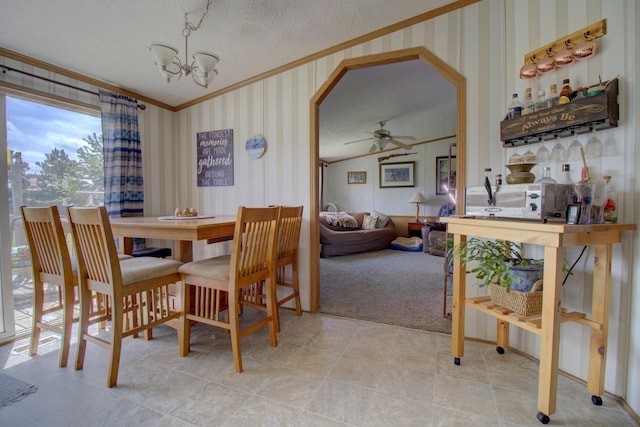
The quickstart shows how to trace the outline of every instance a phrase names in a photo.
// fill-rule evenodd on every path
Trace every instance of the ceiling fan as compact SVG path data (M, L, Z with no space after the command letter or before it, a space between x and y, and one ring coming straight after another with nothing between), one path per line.
M379 121L380 129L375 130L373 133L373 137L355 140L344 143L345 145L348 144L365 141L374 141L369 151L371 153L377 150L382 151L387 145L390 142L395 145L406 150L412 149L412 147L397 140L400 139L415 140L416 138L412 136L407 136L391 135L390 131L383 128L387 121Z

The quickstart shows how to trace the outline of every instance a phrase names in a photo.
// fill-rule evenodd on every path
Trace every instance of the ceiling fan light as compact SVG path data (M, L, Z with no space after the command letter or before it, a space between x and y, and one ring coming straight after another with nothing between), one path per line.
M383 150L387 145L389 141L387 139L381 138L377 140L376 139L375 144L378 146L379 150Z
M178 50L170 46L162 44L155 43L153 44L149 44L148 47L154 58L156 65L161 68L167 68L178 55Z

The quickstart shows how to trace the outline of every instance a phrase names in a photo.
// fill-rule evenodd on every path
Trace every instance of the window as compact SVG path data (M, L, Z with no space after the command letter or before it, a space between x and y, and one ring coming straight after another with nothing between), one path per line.
M36 101L20 97L7 96L0 99L5 104L0 111L5 111L5 116L0 118L6 122L6 139L0 137L6 143L7 173L8 181L6 185L8 203L3 204L1 219L10 223L2 225L10 239L2 239L2 256L11 255L10 274L2 274L3 290L12 289L14 307L9 307L7 303L10 299L4 298L0 310L14 311L15 329L7 325L0 325L0 333L14 330L17 337L29 334L31 326L32 298L30 259L22 226L19 208L23 205L35 206L57 204L62 214L67 205L101 205L104 199L104 186L101 121L99 111L89 113L70 106ZM4 281L11 281L11 287L5 286Z

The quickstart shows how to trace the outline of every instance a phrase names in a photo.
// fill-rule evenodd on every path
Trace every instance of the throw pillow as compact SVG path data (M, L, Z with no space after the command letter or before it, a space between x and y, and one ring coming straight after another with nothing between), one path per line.
M362 229L367 230L371 230L376 228L376 224L379 218L377 216L369 215L365 215L363 220Z
M345 212L329 213L325 212L321 212L320 217L325 221L327 225L349 229L354 229L358 227L357 221L354 217L350 215Z
M384 228L387 224L389 221L389 217L386 215L378 212L374 210L371 215L379 217L378 218L378 220L376 224L376 228Z

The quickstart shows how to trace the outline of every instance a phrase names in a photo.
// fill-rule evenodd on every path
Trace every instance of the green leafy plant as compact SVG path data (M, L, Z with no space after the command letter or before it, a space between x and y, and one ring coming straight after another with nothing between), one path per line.
M505 240L489 240L477 238L472 238L453 248L453 256L459 258L466 263L473 263L474 267L466 272L475 275L481 287L496 283L510 291L511 287L522 280L513 270L514 266L524 267L543 264L543 260L524 258L522 254L522 244Z

